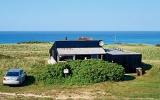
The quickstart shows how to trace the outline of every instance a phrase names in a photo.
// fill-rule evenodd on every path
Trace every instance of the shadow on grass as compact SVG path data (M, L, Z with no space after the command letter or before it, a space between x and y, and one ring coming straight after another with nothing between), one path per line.
M143 74L145 74L146 71L151 69L152 67L152 65L141 62L143 63L141 65L143 70Z
M124 77L123 81L130 81L135 79L135 77L131 75L124 75Z
M27 86L31 85L35 83L35 79L34 76L28 76L27 75L26 80L23 84L22 86Z
M145 70L150 70L152 67L152 65L144 63L141 64L141 65L144 71Z
M152 65L148 64L142 62L141 66L143 70L142 69L143 72L141 73L145 74L148 69L149 71L152 67ZM127 74L125 75L124 76L124 80L122 81L128 81L136 79L135 78L135 76Z

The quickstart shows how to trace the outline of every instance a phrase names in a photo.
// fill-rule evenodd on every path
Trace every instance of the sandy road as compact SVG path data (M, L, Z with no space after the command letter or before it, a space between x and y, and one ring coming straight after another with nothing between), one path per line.
M25 93L19 94L21 93L12 93L0 92L0 99L5 99L6 97L9 98L7 97L16 98L20 97L23 98L24 97L29 98L33 98L48 99L64 99L62 100L67 99L83 99L87 100L85 99L90 100L94 100L92 99L96 98L96 94L95 93L87 92L83 92L76 94L78 93L65 93L64 91L60 91L62 92L55 94L57 95L40 95L28 93L23 94ZM104 94L103 92L102 94Z
M54 97L42 95L30 94L22 94L12 93L8 93L0 92L0 97L1 95L0 100L3 95L3 98L10 96L8 97L15 97L20 96L27 97L40 98L47 98L45 99L50 98L52 99Z

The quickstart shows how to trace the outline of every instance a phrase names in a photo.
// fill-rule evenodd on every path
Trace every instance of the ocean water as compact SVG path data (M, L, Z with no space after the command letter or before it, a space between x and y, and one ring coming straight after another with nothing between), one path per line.
M0 43L14 43L30 41L36 41L49 42L53 42L57 40L64 40L66 36L68 39L69 40L75 40L79 38L80 37L87 37L98 40L103 40L106 44L119 43L131 43L148 44L154 44L152 45L159 44L160 42L160 32L140 32L132 31L126 32L119 31L121 32L116 31L112 31L96 32L98 31L93 32L77 31L72 32L66 31L61 32L59 31L46 31L40 32L36 31L24 32L26 31L20 32L14 32L16 31L10 32L5 32L1 31L0 34Z

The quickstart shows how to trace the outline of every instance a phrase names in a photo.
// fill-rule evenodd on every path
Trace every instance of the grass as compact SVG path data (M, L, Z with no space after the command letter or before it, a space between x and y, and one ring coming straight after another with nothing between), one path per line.
M48 43L50 42L38 41L29 41L25 42L19 42L16 44L37 44L44 43L42 44L47 43Z
M129 99L136 98L142 98L146 99L148 98L159 99L160 97L160 65L160 48L155 46L143 45L108 45L104 47L117 48L122 48L126 50L129 50L142 53L143 57L143 62L152 66L152 68L151 69L146 71L146 74L140 77L135 76L135 74L132 75L133 79L132 78L124 81L118 82L105 82L94 84L80 86L72 85L74 86L62 85L45 85L36 82L33 76L34 74L39 72L39 70L43 69L43 65L47 64L47 60L49 55L48 52L49 49L52 45L48 43L41 43L39 44L1 44L0 47L0 79L2 80L4 72L11 67L17 67L17 66L24 69L30 77L28 78L32 81L28 81L24 86L19 87L15 87L3 86L1 82L0 85L0 92L3 92L28 93L43 94L56 96L62 94L67 96L71 94L77 96L75 95L86 96L84 95L94 96L94 98L101 99L122 99L127 98L125 99L131 98Z

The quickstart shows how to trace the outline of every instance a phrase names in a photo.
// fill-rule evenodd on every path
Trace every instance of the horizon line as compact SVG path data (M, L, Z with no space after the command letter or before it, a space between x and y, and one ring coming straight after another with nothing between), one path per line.
M160 32L160 30L156 31L156 30L151 31L143 30L138 30L140 31L134 30L128 30L130 31L124 30L125 31L121 30L119 31L115 30L111 30L107 31L107 30L104 31L100 30L94 31L90 30L88 31L89 30L85 30L77 31L79 30L71 31L73 30L68 31L70 30L63 31L57 30L59 31L49 30L42 30L44 31L36 30L27 30L19 31L21 30L15 31L17 30L12 30L6 31L8 30L1 31L0 29L0 32Z

